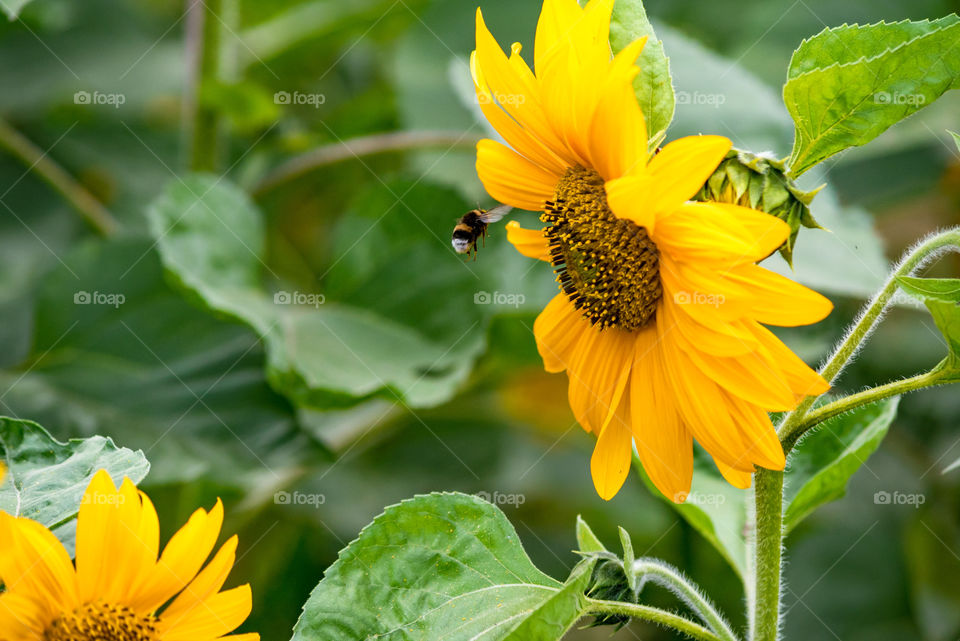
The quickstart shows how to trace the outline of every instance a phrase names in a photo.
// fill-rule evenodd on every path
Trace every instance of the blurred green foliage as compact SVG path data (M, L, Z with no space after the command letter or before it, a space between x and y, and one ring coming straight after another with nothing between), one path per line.
M736 576L716 550L635 478L610 504L596 498L589 475L590 440L568 414L563 376L544 375L532 341L532 319L555 290L549 268L517 256L495 226L475 262L464 262L449 249L450 227L463 210L489 203L474 173L471 141L487 132L472 103L466 61L473 44L474 4L457 0L226 2L223 82L204 85L197 99L223 116L221 170L213 177L187 177L182 103L188 83L183 3L33 0L16 20L0 25L0 114L104 203L122 225L114 238L98 238L60 196L8 154L0 160L0 412L41 422L57 439L102 434L146 454L153 467L145 482L168 529L223 495L230 531L241 532L241 559L231 581L254 583L255 612L243 630L259 630L266 641L286 641L305 599L337 554L386 505L435 489L524 498L502 506L537 567L562 580L575 564L574 517L582 513L603 540L615 541L617 524L629 530L638 555L662 557L696 577L740 628L743 597ZM904 399L888 437L852 480L846 496L795 527L787 572L787 637L860 639L957 638L960 470L940 474L960 453L957 392L943 388ZM863 148L854 149L803 176L803 187L829 182L812 211L831 232L801 233L794 258L797 277L833 296L838 309L820 326L782 334L809 362L820 358L885 274L886 260L935 227L960 223L960 160L946 129L957 129L960 98L950 94ZM827 25L941 17L958 8L946 0L912 2L746 0L738 3L648 1L647 9L671 61L679 103L668 137L704 132L730 136L738 148L789 155L793 128L779 93L793 49ZM944 343L930 316L906 307L893 312L841 385L849 390L928 369L943 357ZM270 172L299 154L375 133L428 130L463 134L460 144L347 158L266 190L256 189ZM401 384L368 385L348 404L306 391L351 386L309 354L324 348L315 328L298 335L296 322L317 323L335 310L391 332L381 348L368 334L335 346L363 377ZM502 44L519 40L530 54L539 2L488 0L483 14ZM430 345L431 359L412 374L388 364L394 337ZM271 297L281 291L323 295L328 309L278 309ZM439 360L441 385L424 400L409 396L403 384L427 375ZM923 506L877 503L877 492L923 495ZM614 637L669 638L663 632L632 624ZM217 209L219 227L189 213L198 199ZM79 294L124 296L120 305L74 302ZM122 105L85 103L76 93L124 96ZM279 376L298 358L320 369L305 376ZM511 295L513 304L478 305L482 293ZM570 639L608 639L609 629L572 631ZM322 497L312 503L278 502L276 492ZM278 92L324 97L307 103L277 101ZM948 258L934 273L956 277L960 263ZM652 589L644 598L670 607L671 598ZM206 241L190 246L190 226L201 226ZM224 273L242 261L244 274Z

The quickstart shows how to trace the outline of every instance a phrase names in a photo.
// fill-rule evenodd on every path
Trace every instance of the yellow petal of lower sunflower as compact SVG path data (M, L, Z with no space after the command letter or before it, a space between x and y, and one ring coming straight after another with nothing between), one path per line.
M584 333L590 330L589 323L583 319L578 311L564 294L557 294L540 313L534 323L534 333L539 353L543 359L545 371L556 373L566 370L572 361L574 350Z
M519 155L509 148L496 141L486 139L479 141L477 147L477 173L487 192L499 201L521 209L534 210L542 210L546 201L551 199L557 178Z
M628 475L632 458L632 433L630 428L629 399L624 395L618 409L600 433L591 458L591 473L597 493L603 500L610 500L620 490Z
M691 199L700 189L722 160L733 144L729 139L719 136L689 136L673 141L653 156L647 167L647 172L653 177L654 193L651 197L650 205L655 212L663 214L673 213L682 203Z

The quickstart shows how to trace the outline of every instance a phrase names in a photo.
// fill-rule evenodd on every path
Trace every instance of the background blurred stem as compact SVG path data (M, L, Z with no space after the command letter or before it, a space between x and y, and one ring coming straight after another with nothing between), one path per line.
M254 195L260 195L273 189L279 185L322 167L353 158L393 151L431 147L450 148L456 147L473 148L482 137L468 132L424 131L401 131L359 137L318 148L295 157L285 162L255 185L252 191Z
M202 92L205 84L218 79L221 71L220 61L222 28L220 15L223 10L224 0L187 0L186 43L186 53L188 61L188 85L184 94L184 121L187 127L188 165L192 171L215 171L219 156L220 120L216 109L203 105Z
M694 639L702 641L723 641L719 637L709 630L685 618L658 608L617 601L598 600L587 597L585 600L589 607L588 614L616 614L651 622L679 631Z
M93 229L105 236L112 234L118 227L117 221L101 203L63 168L47 156L45 152L0 117L0 146L27 165L29 171L34 172L66 199Z

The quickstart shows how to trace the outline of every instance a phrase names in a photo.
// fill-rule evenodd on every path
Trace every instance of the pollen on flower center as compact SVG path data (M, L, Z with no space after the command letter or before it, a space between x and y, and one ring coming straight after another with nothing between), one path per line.
M551 260L562 288L573 304L593 324L601 328L616 327L627 330L636 330L645 326L654 317L662 292L659 270L659 252L644 228L629 220L618 218L608 206L603 178L595 171L581 167L575 167L567 170L556 187L553 200L547 202L540 219L549 226L544 231L550 246Z
M70 613L62 615L53 622L44 632L44 641L157 641L158 637L155 625L156 621L152 616L140 616L129 608L100 602L93 602L80 607Z

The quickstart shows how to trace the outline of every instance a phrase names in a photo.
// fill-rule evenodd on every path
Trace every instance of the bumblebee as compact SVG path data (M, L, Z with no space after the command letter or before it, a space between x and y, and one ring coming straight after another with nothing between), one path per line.
M475 209L463 215L457 222L453 230L451 242L454 249L458 254L471 254L475 257L477 250L477 241L485 238L488 224L501 220L513 208L507 205L502 205L489 210Z

